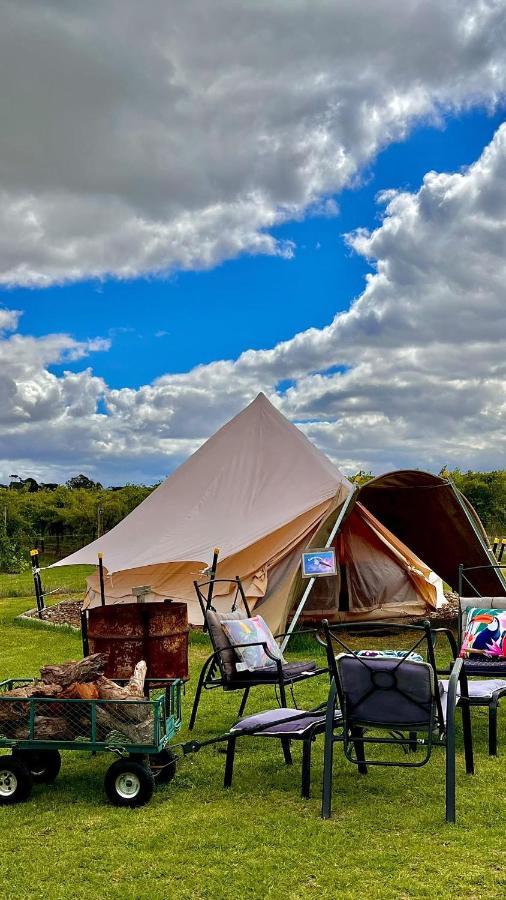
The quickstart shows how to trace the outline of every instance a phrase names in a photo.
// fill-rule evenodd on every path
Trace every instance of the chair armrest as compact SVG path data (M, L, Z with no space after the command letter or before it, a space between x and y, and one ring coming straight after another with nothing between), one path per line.
M447 703L447 708L448 712L455 709L458 701L468 700L468 690L467 677L463 668L463 658L457 658L452 668L447 691L448 698ZM461 686L460 697L458 697L457 692L459 681Z
M431 628L431 632L434 634L444 634L447 638L454 660L458 657L459 648L452 631L448 628L444 627L437 628Z

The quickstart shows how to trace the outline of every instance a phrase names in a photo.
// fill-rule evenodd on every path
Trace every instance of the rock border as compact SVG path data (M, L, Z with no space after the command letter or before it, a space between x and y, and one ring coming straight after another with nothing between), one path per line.
M28 622L32 624L55 629L64 629L69 630L75 633L81 633L81 627L68 622L61 622L55 621L50 618L39 618L37 608L32 608L15 617L15 621ZM67 602L75 602L73 601L61 601L53 606L57 607Z

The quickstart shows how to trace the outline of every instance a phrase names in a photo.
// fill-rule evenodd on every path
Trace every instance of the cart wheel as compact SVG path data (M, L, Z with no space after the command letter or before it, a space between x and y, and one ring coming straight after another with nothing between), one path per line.
M116 806L129 807L138 807L146 804L152 798L155 782L151 770L145 765L132 759L122 759L113 763L106 772L104 783L106 793L110 801Z
M28 799L31 793L33 784L31 774L24 764L13 756L2 756L0 759L0 805L8 805L22 802Z
M61 757L58 750L18 750L14 749L13 755L16 759L23 763L30 773L34 783L50 783L54 782L59 773L61 766Z
M167 784L174 778L176 771L177 757L171 750L165 749L159 753L149 756L150 765L156 784Z

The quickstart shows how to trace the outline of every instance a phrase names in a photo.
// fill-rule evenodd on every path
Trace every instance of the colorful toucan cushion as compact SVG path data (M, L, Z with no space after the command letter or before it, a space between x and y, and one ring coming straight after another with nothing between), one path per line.
M496 609L468 608L467 621L459 657L466 658L486 657L497 659L506 659L506 610Z
M253 671L260 668L273 667L277 664L266 654L264 648L259 644L264 643L275 658L284 661L281 651L269 628L261 616L257 615L250 618L235 620L222 620L221 625L232 645L240 645L257 644L257 646L234 646L234 651L238 659L236 666L237 672L248 671Z

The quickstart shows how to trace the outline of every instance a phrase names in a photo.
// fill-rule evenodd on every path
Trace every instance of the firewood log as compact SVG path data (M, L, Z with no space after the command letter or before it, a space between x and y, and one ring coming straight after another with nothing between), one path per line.
M74 699L91 700L99 698L99 692L96 684L92 682L88 683L73 683L62 691L61 695L62 699Z
M61 696L62 692L62 687L57 684L45 684L39 681L33 681L35 682L24 685L1 694L0 697L5 698L20 698L43 697L52 697Z
M57 684L64 688L69 686L73 683L82 683L95 682L103 673L107 658L104 654L97 653L87 657L79 661L72 661L59 665L49 665L41 668L41 680L46 684Z
M3 724L10 721L14 722L28 718L28 705L22 701L31 698L49 697L50 698L61 696L62 692L62 688L58 685L45 685L41 682L37 681L11 690L0 695L1 699L0 704L0 721L4 731Z
M135 667L134 672L127 685L121 686L115 682L103 676L97 679L97 685L100 699L117 700L130 700L144 697L144 685L147 669L147 665L145 661L141 660Z
M153 722L152 709L149 704L133 704L111 703L109 704L97 704L96 713L99 740L104 741L110 739L117 743L121 735L125 737L125 743L140 744L153 744Z
M44 716L40 715L35 717L34 724L34 736L35 740L74 740L78 735L79 729L72 723L62 716ZM89 725L87 731L81 731L83 736L88 734L89 730Z

